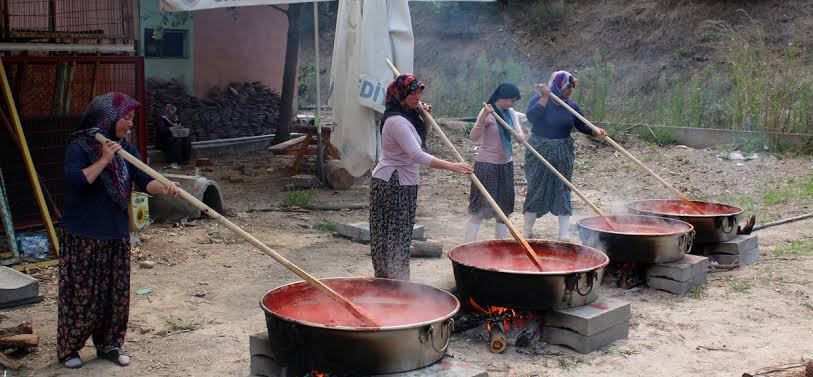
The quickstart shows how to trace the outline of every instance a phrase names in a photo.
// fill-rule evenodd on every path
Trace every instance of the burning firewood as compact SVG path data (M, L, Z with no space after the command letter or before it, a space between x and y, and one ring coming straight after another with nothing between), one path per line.
M489 348L492 353L503 353L507 348L508 344L508 340L505 333L503 326L502 321L497 321L490 324L488 329L489 335Z

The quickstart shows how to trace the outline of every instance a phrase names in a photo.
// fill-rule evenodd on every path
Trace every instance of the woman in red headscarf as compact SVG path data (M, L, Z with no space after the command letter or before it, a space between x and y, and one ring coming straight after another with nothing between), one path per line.
M428 106L420 102L424 84L413 75L403 74L388 86L385 111L381 126L381 134L382 158L372 172L370 199L370 229L372 261L376 277L409 280L409 261L411 237L415 219L420 170L420 165L466 174L472 173L472 167L464 163L454 163L439 159L425 152L422 148L425 144L428 127L417 111L418 106L422 106L429 111Z
M130 293L130 271L129 210L131 193L134 183L151 194L178 195L177 187L168 187L138 170L115 152L124 150L139 158L138 150L124 138L133 126L134 112L141 104L125 94L113 92L96 97L90 104L82 116L78 130L70 135L64 161L65 187L60 248L57 344L58 359L68 368L79 368L84 364L78 355L88 338L92 337L98 357L109 360L121 366L129 365L131 359L122 349L127 329ZM109 139L102 145L94 138L98 132Z

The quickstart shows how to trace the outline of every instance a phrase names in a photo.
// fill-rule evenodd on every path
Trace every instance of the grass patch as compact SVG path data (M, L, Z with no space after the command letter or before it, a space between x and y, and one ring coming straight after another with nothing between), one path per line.
M806 302L805 302L801 304L803 306L812 311L813 311L813 304Z
M698 286L691 289L687 294L688 297L694 299L701 299L706 296L706 285L701 285L703 286Z
M659 146L676 145L677 141L673 135L671 130L657 127L641 126L636 129L636 132L639 138L647 142L655 144Z
M781 245L775 248L772 253L775 256L809 256L813 255L813 237L805 238L806 239L797 240Z
M728 288L731 292L740 293L745 293L750 291L752 287L751 283L739 281L735 281L730 283L729 282Z
M806 202L810 201L813 202L813 175L801 181L797 181L791 177L787 181L786 186L776 189L770 190L763 195L762 200L766 205L782 204L797 199L801 199Z
M558 359L558 367L564 370L572 370L576 369L579 365L579 364L583 363L583 360L579 358L569 358L563 357Z
M313 229L319 232L326 233L334 233L336 230L336 224L334 223L318 223L312 226Z
M313 199L313 192L309 190L294 190L286 192L285 197L280 205L280 206L284 208L295 207L303 207L307 205L312 203Z
M155 334L161 336L166 336L174 333L194 331L202 328L205 323L205 321L200 318L195 317L190 319L185 319L178 317L171 317L165 320L167 326L163 329Z
M731 203L743 209L742 219L748 219L751 215L763 212L767 207L780 204L793 203L798 203L802 205L808 205L813 204L813 176L801 179L788 178L785 183L779 187L768 189L761 194L757 194L752 196L740 195L734 196L730 195L721 197L720 201L724 203ZM764 223L766 219L757 219Z

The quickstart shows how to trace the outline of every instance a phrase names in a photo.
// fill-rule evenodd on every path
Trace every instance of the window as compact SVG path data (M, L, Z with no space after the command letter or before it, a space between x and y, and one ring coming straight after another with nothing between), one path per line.
M144 34L144 56L154 58L188 58L187 48L188 42L187 43L188 30L168 29L163 29L161 39L153 39L153 33L154 29L145 29Z

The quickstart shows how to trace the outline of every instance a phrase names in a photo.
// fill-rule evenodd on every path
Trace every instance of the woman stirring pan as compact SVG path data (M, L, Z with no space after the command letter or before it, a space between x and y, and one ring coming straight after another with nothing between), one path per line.
M454 163L439 159L425 152L422 148L425 143L428 127L417 111L419 105L430 111L429 107L420 102L425 85L414 76L409 74L401 74L387 88L385 112L381 127L382 139L382 158L372 172L370 199L370 245L375 277L408 280L410 276L409 262L411 237L416 215L417 197L421 165L466 174L472 173L472 167L464 163Z

